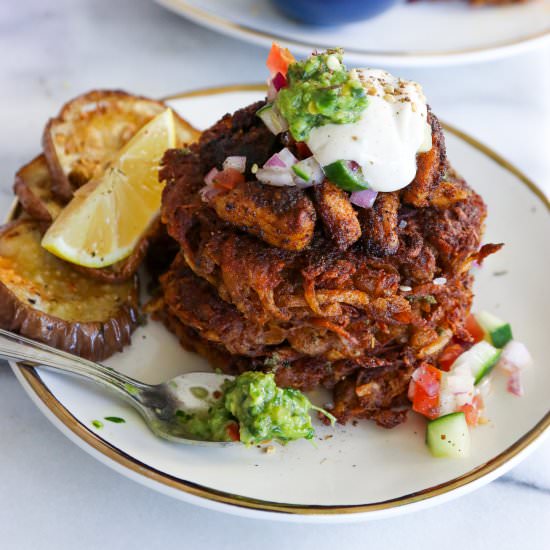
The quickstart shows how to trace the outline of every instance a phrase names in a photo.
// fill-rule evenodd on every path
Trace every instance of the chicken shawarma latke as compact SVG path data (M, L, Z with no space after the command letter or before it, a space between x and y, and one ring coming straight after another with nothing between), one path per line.
M199 353L227 374L253 370L274 372L278 386L307 390L322 386L333 393L327 408L341 423L368 418L389 429L404 421L410 408L441 424L430 429L436 431L451 423L460 432L460 422L478 423L483 406L479 388L474 387L494 366L512 335L508 324L471 315L473 277L470 269L501 248L502 244L482 244L486 207L482 199L447 161L444 133L435 114L431 111L419 85L375 69L345 69L340 49L317 54L300 63L274 44L268 62L271 74L267 99L228 114L203 133L199 141L188 148L166 151L159 176L165 183L161 213L168 233L180 246L172 265L160 278L161 293L148 307L179 339L185 348ZM501 329L505 337L498 344L493 336Z

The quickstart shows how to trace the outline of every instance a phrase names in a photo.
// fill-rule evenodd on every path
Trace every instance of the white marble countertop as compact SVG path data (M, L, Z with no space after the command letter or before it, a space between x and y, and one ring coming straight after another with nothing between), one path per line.
M5 364L0 365L0 547L13 550L163 548L217 549L272 548L391 548L406 544L410 550L431 547L431 541L443 541L446 549L526 548L536 550L550 547L550 438L509 474L474 493L434 509L374 523L336 526L291 525L242 519L196 508L156 493L126 479L91 458L62 435L38 412ZM171 15L148 0L59 0L52 2L21 0L0 4L0 122L0 210L5 213L10 202L13 175L17 167L37 153L43 124L68 98L91 88L123 88L146 95L159 96L205 86L261 81L264 77L264 50L217 35ZM549 49L483 65L434 70L406 69L399 74L422 82L435 112L442 118L486 142L550 193L550 122Z

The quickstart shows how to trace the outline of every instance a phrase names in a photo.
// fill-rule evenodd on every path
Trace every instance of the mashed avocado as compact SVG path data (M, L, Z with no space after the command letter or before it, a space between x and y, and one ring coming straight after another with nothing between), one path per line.
M271 440L283 443L301 438L310 439L314 437L314 431L309 413L310 409L317 410L303 393L294 389L282 389L276 386L273 373L247 372L230 381L226 381L222 387L222 395L214 401L209 409L203 413L191 414L179 411L178 419L184 432L201 440L222 441L230 441L238 438L247 445L256 444Z
M293 63L288 67L287 79L288 85L280 90L275 100L275 105L288 123L290 132L296 141L306 141L312 128L332 123L341 124L357 122L360 114L367 106L367 98L366 93L360 81L351 77L342 61L342 50L328 50L327 52L314 55L303 61Z

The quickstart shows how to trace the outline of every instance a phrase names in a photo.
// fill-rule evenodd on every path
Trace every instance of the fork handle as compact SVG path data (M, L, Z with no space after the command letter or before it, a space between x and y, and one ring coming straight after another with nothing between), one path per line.
M111 368L48 346L2 329L0 329L0 357L10 360L22 361L23 366L45 366L90 380L104 387L114 390L118 393L136 403L141 404L139 397L142 391L150 390L151 386L145 384L112 369Z

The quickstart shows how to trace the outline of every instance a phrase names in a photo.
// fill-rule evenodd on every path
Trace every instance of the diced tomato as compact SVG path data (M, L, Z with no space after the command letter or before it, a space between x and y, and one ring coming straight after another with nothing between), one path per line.
M237 184L245 182L245 178L244 174L233 168L227 168L220 172L215 176L213 181L216 186L219 187L230 190L234 188Z
M232 441L238 441L240 440L240 436L239 427L237 423L233 422L227 426L226 430L228 435Z
M444 371L449 371L452 365L458 357L464 352L464 348L461 344L455 343L451 343L445 347L438 359L438 364L440 369Z
M470 314L466 319L465 328L472 337L475 343L482 341L484 339L485 335L484 331L477 321L474 315Z
M409 397L413 403L413 410L431 419L437 418L439 413L439 399L441 372L440 370L430 365L424 365L415 370L414 377L409 387Z
M431 396L439 394L439 388L441 377L441 371L434 366L425 364L420 367L415 373L414 378L415 384L427 393L427 394Z
M482 397L477 394L473 399L472 403L463 405L458 411L464 412L468 425L475 426L478 424L479 418L482 411L484 407Z
M294 57L287 48L281 48L277 43L273 43L267 58L266 65L272 76L280 73L286 77L289 64L296 62Z
M439 395L431 396L427 394L424 390L417 386L413 400L413 410L425 416L430 419L434 419L438 417L439 413Z

